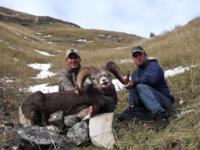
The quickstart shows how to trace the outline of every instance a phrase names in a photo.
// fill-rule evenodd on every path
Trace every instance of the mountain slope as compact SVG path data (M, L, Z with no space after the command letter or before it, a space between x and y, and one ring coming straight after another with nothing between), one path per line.
M93 51L101 51L118 47L120 47L123 45L129 45L143 38L138 36L122 33L99 30L95 30L83 29L79 26L74 24L49 17L40 17L12 10L6 8L0 7L0 34L3 35L0 39L0 51L4 58L0 64L1 76L13 74L17 75L22 74L20 71L25 72L24 77L28 77L33 72L27 73L30 71L26 68L26 64L33 62L58 62L53 66L56 68L60 68L64 64L58 60L63 60L64 53L66 49L72 47L88 52L83 52L83 58L89 54L86 53ZM34 50L43 50L51 53L56 55L56 57L50 59L46 57L43 57L34 52ZM15 66L13 66L13 59L17 60ZM24 70L19 69L23 65ZM40 20L45 19L42 21Z
M40 25L44 24L46 25L54 23L60 23L65 24L72 27L80 28L81 27L73 23L64 21L50 17L46 16L36 16L29 14L13 10L4 7L0 7L0 20L16 23L25 26Z

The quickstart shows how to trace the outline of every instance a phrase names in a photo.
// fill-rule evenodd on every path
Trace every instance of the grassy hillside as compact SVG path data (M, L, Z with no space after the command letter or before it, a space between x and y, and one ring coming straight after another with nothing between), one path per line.
M0 20L0 34L3 35L0 39L0 52L4 57L3 61L0 65L1 72L1 76L12 74L16 72L15 76L25 72L27 73L23 75L27 77L32 73L27 69L26 64L33 62L45 63L50 62L54 64L53 67L54 71L58 71L62 67L63 63L63 57L66 49L73 47L78 49L81 51L82 59L84 64L91 64L91 58L96 60L97 64L101 62L101 57L105 60L111 57L104 58L105 54L112 55L116 60L119 54L110 52L110 50L121 47L125 45L128 46L142 38L135 35L131 35L123 33L112 32L100 30L88 30L76 27L60 22L56 20L52 21L48 21L43 24L39 24L31 23L27 25L22 25L14 21L7 17L7 20ZM0 15L4 14L4 17L11 16L22 20L34 18L35 16L22 14L16 16L16 12L5 10L1 8L0 11ZM33 51L36 49L45 51L50 53L56 55L56 57L52 58L45 57L37 54ZM15 66L21 67L19 69L14 69L13 65L13 61L8 60L17 60ZM21 70L22 65L25 70ZM1 69L5 67L8 69ZM100 60L96 59L100 57ZM20 14L18 11L17 14ZM21 18L23 15L23 19Z
M99 65L104 64L107 60L112 60L119 64L123 72L134 69L135 66L131 63L120 63L120 61L130 59L130 50L133 45L140 44L144 46L149 56L156 57L164 69L171 69L182 66L200 65L200 18L197 17L184 26L179 26L172 30L151 39L144 39L138 36L115 32L99 30L87 30L77 26L72 26L61 21L54 20L48 21L43 24L20 24L12 19L10 20L0 19L0 52L1 56L0 63L0 124L9 123L13 123L17 128L18 124L18 108L22 100L30 93L20 92L19 89L32 85L49 82L53 85L57 83L56 77L40 80L30 79L39 72L28 67L27 64L32 63L52 63L50 70L55 73L63 67L63 62L65 50L72 47L79 49L82 57L82 65ZM197 150L200 149L200 110L200 73L199 66L185 73L167 78L168 83L175 98L175 114L170 119L170 124L167 128L160 132L153 130L151 124L137 124L134 122L129 122L115 123L115 132L120 149L137 149L141 150L152 149L164 149L168 150L173 149L193 149ZM13 133L9 131L5 133L0 132L0 146L12 145L16 142L13 138ZM121 112L127 104L127 91L118 92L119 98L119 103L115 112ZM0 9L0 15L18 17L12 14L17 12ZM39 54L34 50L45 51L56 56L50 57ZM16 19L32 19L36 16L28 16L24 14L22 17ZM80 149L99 149L92 146ZM15 82L8 82L10 80Z
M142 127L140 125L134 124L134 122L127 124L127 127L122 125L118 130L117 134L119 135L119 142L122 149L166 149L166 150L173 149L188 149L186 150L196 149L194 150L200 149L200 132L199 127L200 123L200 119L199 115L200 111L200 68L198 67L188 72L168 78L167 80L172 92L175 97L175 112L174 116L170 120L170 125L163 131L158 133L153 130L149 129L152 126L146 125ZM200 18L198 17L191 21L186 25L181 27L177 27L173 30L165 33L159 36L149 40L146 40L142 43L146 49L148 54L157 58L164 69L174 68L179 66L183 66L200 65L200 45L199 41L200 37ZM126 98L122 92L122 96L120 100L122 105L125 105Z

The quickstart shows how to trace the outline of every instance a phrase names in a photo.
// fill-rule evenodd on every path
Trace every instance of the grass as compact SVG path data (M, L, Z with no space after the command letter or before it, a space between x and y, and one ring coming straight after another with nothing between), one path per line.
M170 118L170 125L164 130L160 132L157 132L153 130L151 125L147 125L142 127L142 125L135 124L134 122L127 122L124 126L124 124L117 126L119 127L116 132L118 135L118 139L120 143L121 149L129 149L136 144L138 149L179 149L199 149L199 140L200 136L199 131L200 118L199 116L200 100L199 91L200 93L199 83L200 79L199 74L199 68L186 73L182 74L177 77L170 78L171 88L175 97L175 113L173 117ZM192 112L184 114L180 117L176 117L175 114L179 113L183 110L191 110L192 108ZM122 93L122 95L120 103L124 105L126 98L125 93ZM183 100L183 104L180 105L178 101ZM123 110L121 109L119 104L117 111ZM194 79L196 83L194 86Z
M52 84L57 84L57 78L55 77L43 80L34 80L29 78L35 76L38 72L28 67L27 64L36 62L39 63L51 63L52 67L50 71L55 72L59 71L64 65L63 63L65 50L71 47L79 49L82 57L82 65L92 65L97 66L105 64L105 61L112 60L117 63L121 60L130 58L130 51L133 45L139 44L143 45L149 55L157 58L164 70L182 66L200 65L200 18L197 17L184 26L174 28L174 30L166 32L152 39L143 39L136 36L131 36L126 34L108 31L98 30L93 30L70 27L61 23L45 25L21 26L13 23L0 21L0 50L1 57L0 64L0 103L2 100L4 112L8 114L3 116L0 123L11 122L18 126L18 107L23 100L29 93L19 92L19 89L31 85L48 82ZM153 124L137 124L134 122L129 122L115 123L114 129L120 149L157 150L157 149L168 150L174 149L175 150L196 150L200 149L200 121L200 72L200 68L198 67L183 74L167 78L171 91L175 98L175 112L174 116L170 118L170 124L165 130L158 132L152 129ZM120 112L127 106L127 96L128 92L125 90L118 93L119 101L115 112ZM15 143L13 133L8 132L4 135L0 133L0 145L11 145ZM132 70L136 67L131 63L118 64L124 73ZM121 41L100 39L96 36L100 34L107 35L112 35L113 39L117 37L121 37ZM45 51L57 56L49 57L43 56L35 52L34 49ZM76 40L80 38L95 41L91 43L81 43ZM175 116L185 110L191 110L193 111L183 114L179 117ZM2 80L6 78L16 81L13 83L8 83ZM99 149L93 146L81 147L81 149ZM53 41L53 45L48 43ZM50 37L45 35L53 35ZM28 37L27 40L24 36Z

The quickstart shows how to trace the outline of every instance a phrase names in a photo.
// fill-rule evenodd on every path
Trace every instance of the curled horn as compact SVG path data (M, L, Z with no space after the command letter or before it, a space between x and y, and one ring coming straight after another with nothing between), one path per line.
M79 95L81 93L83 86L83 84L86 78L91 75L95 70L96 72L96 68L95 68L91 66L92 67L83 67L79 70L76 80L76 91Z
M117 65L117 64L111 61L107 62L107 63L104 68L104 69L109 71L114 74L119 81L123 84L127 84L129 80L130 72L127 72L127 74L126 78L124 78L120 69Z

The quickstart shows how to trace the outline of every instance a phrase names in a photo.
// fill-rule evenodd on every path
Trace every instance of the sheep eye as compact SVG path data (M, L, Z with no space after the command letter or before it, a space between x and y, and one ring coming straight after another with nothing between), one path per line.
M94 76L90 76L90 80L95 80L95 77Z

